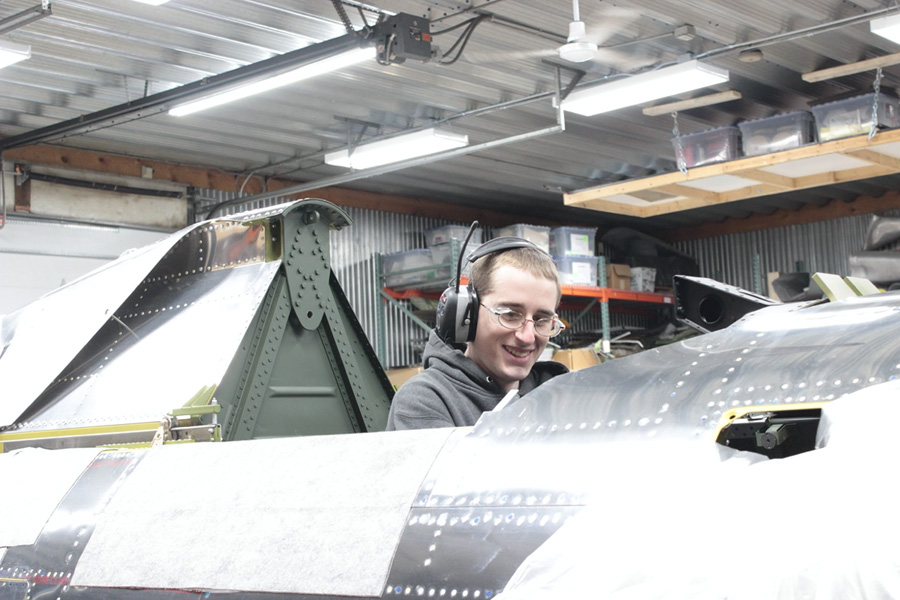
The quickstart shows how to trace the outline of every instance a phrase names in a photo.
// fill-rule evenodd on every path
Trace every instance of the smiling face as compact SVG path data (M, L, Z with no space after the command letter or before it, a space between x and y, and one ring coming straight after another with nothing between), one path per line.
M480 305L475 340L468 343L466 354L507 391L518 388L519 381L526 377L550 339L536 334L532 321L527 321L519 330L510 330L500 325L496 317ZM504 307L520 312L529 320L554 316L559 296L559 290L556 282L509 265L502 265L492 273L490 292L479 299L481 303L491 308Z

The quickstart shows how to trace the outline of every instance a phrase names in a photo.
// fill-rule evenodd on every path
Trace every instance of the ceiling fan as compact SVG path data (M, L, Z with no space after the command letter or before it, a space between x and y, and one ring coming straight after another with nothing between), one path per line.
M565 43L543 48L506 52L502 53L481 51L469 52L465 54L467 62L478 64L494 64L501 60L541 58L546 60L559 59L567 62L578 63L599 60L608 65L615 65L618 71L629 71L644 65L647 61L646 57L641 56L641 51L621 52L617 46L633 44L640 40L629 40L622 44L610 46L605 45L608 40L615 35L621 35L627 26L641 17L636 11L601 2L602 20L588 26L580 19L579 0L573 0L573 20L569 24L567 37L555 34L549 34L543 29L493 14L487 19L496 24L535 34L545 38L550 37L556 41L565 39Z
M597 44L590 40L587 35L585 23L580 20L579 0L573 0L573 21L569 23L569 34L567 39L567 43L558 48L558 54L561 59L573 62L584 62L592 59L596 56L598 49Z

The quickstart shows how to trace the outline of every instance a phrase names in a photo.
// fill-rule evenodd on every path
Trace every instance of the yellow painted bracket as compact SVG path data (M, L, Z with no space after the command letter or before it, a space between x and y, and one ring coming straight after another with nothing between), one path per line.
M817 273L812 276L813 280L825 294L828 299L833 302L858 296L844 281L840 276L833 274L821 273Z
M825 294L829 301L836 301L878 293L881 291L870 281L864 278L850 277L842 278L838 275L823 273L817 273L812 276L812 279Z
M219 413L221 408L219 404L211 404L217 385L209 385L202 388L180 408L175 409L170 412L170 415L176 417Z
M845 283L859 296L865 296L883 292L869 280L864 278L854 277L849 276L844 278Z

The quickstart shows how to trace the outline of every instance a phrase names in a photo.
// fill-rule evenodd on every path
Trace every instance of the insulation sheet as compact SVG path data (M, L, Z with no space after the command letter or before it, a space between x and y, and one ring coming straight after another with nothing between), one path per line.
M48 519L68 491L100 451L96 449L49 450L25 449L0 455L0 479L3 483L0 493L0 547L5 547L34 544Z
M73 575L72 585L205 590L231 590L366 596L380 596L411 505L437 453L453 430L446 429L168 446L151 449L127 479L102 514Z

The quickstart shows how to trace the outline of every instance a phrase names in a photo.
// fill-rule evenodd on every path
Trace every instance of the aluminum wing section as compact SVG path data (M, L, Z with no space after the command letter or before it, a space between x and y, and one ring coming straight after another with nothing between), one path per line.
M183 233L115 309L108 312L101 327L70 360L46 388L16 420L18 433L160 421L167 412L179 407L205 387L219 383L281 262L265 262L265 228L232 221L206 224ZM73 309L90 313L97 298L74 286ZM132 265L128 263L103 270L114 278L120 269L125 269L124 283L133 282ZM71 290L62 290L56 296L63 299Z
M642 463L641 470L618 482L563 526L521 565L497 600L545 600L586 595L612 600L647 598L774 600L794 598L900 598L900 556L896 541L900 533L900 521L896 517L896 482L885 468L900 459L894 432L900 413L900 381L895 380L862 389L824 406L816 451L781 460L746 461L738 454L720 463L699 461L669 443L648 442L660 446L655 460ZM626 463L636 467L629 452Z
M54 381L74 356L109 319L133 290L180 239L180 235L173 235L144 248L125 254L116 260L46 295L34 302L0 319L0 378L4 383L3 399L0 403L0 427L13 423L41 392Z
M571 429L603 432L605 436L635 436L643 438L665 435L687 439L714 436L722 421L736 412L803 406L832 401L852 392L900 377L900 293L890 292L837 302L778 305L751 312L728 328L580 371L550 381L516 403L516 410L504 411L504 420L493 425L505 431L514 428L518 435L549 436L560 430Z

